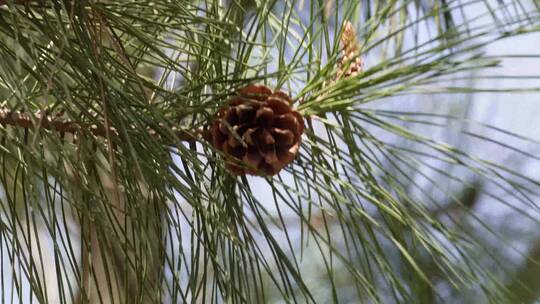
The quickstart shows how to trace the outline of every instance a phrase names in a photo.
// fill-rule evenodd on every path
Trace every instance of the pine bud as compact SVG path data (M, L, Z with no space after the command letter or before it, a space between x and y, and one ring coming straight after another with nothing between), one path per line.
M343 27L343 31L340 39L343 49L343 53L342 57L338 60L339 71L336 78L345 78L354 76L361 72L363 68L363 62L360 56L359 51L359 45L357 41L356 34L353 26L351 22L346 21Z

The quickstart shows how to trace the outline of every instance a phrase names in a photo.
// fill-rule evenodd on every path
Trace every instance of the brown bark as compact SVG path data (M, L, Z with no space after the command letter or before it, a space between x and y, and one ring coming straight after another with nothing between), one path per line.
M61 133L65 133L76 134L86 130L90 131L95 136L105 138L108 132L115 137L121 137L117 130L113 127L109 127L109 129L102 125L90 124L81 124L71 121L62 119L58 117L51 118L51 117L43 113L38 114L40 117L34 120L30 114L17 111L11 111L7 109L0 109L0 124L5 125L9 125L26 129L44 129ZM171 129L180 141L193 142L197 141L202 130L187 131L189 130L180 130L173 126ZM156 131L152 129L148 129L148 132L152 135L157 135Z
M11 2L15 4L24 4L31 1L32 0L12 0ZM11 1L7 0L0 0L0 5L4 5L9 3Z

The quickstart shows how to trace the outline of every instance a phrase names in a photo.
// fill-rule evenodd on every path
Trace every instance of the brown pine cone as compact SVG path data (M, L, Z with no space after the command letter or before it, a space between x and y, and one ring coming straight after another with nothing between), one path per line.
M233 174L238 175L248 174L262 176L269 176L274 175L294 160L299 149L304 128L303 117L291 107L293 101L286 93L279 91L274 92L266 86L260 85L249 85L239 91L238 95L228 100L228 106L219 111L217 119L212 123L210 140L213 146L228 155L226 166Z

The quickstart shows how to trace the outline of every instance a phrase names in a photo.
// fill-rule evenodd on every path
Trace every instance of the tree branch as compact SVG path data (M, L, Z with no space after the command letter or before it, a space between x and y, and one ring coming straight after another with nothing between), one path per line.
M39 128L54 131L62 134L69 133L74 135L88 129L94 136L106 138L107 131L112 133L115 137L121 137L117 130L113 127L110 127L108 131L103 125L89 124L79 124L75 122L57 117L52 118L43 112L37 113L40 117L36 124L35 124L30 114L17 111L12 111L4 108L0 108L0 124L4 125L9 125L26 129L36 129L37 124ZM200 140L200 136L202 133L202 129L188 130L180 130L175 127L171 128L179 141L194 142ZM148 129L148 132L152 135L157 136L157 132L152 129Z
M30 2L30 0L12 0L11 2L17 4L23 4L27 2ZM0 6L3 5L4 5L10 2L11 1L7 0L0 0Z
M540 273L540 240L538 240L528 254L526 259L518 270L514 278L506 286L509 291L513 293L516 303L521 303L526 304L533 303L540 298L540 280L537 278Z

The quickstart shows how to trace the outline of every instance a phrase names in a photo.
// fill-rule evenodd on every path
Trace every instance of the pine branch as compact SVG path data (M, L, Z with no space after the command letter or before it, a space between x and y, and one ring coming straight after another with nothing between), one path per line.
M518 302L524 304L533 303L540 298L540 280L538 280L538 275L540 271L540 241L537 241L532 248L523 264L518 270L514 278L507 284L507 289L512 292Z
M28 2L30 2L30 0L12 0L11 2L15 4L24 4ZM11 1L7 0L0 0L0 5L5 5L9 3Z
M57 116L52 118L44 112L38 113L39 121L35 124L30 114L17 111L13 111L4 108L0 110L0 124L5 125L9 125L26 129L35 129L37 124L42 129L44 129L57 132L61 134L69 133L74 135L88 129L94 136L106 138L107 130L116 137L122 137L114 127L110 127L109 130L103 125L91 124L81 124L68 120L63 119ZM193 142L197 141L202 133L202 129L190 130L180 130L173 126L171 129L180 141ZM148 132L152 135L157 135L156 131L152 129L148 129Z

